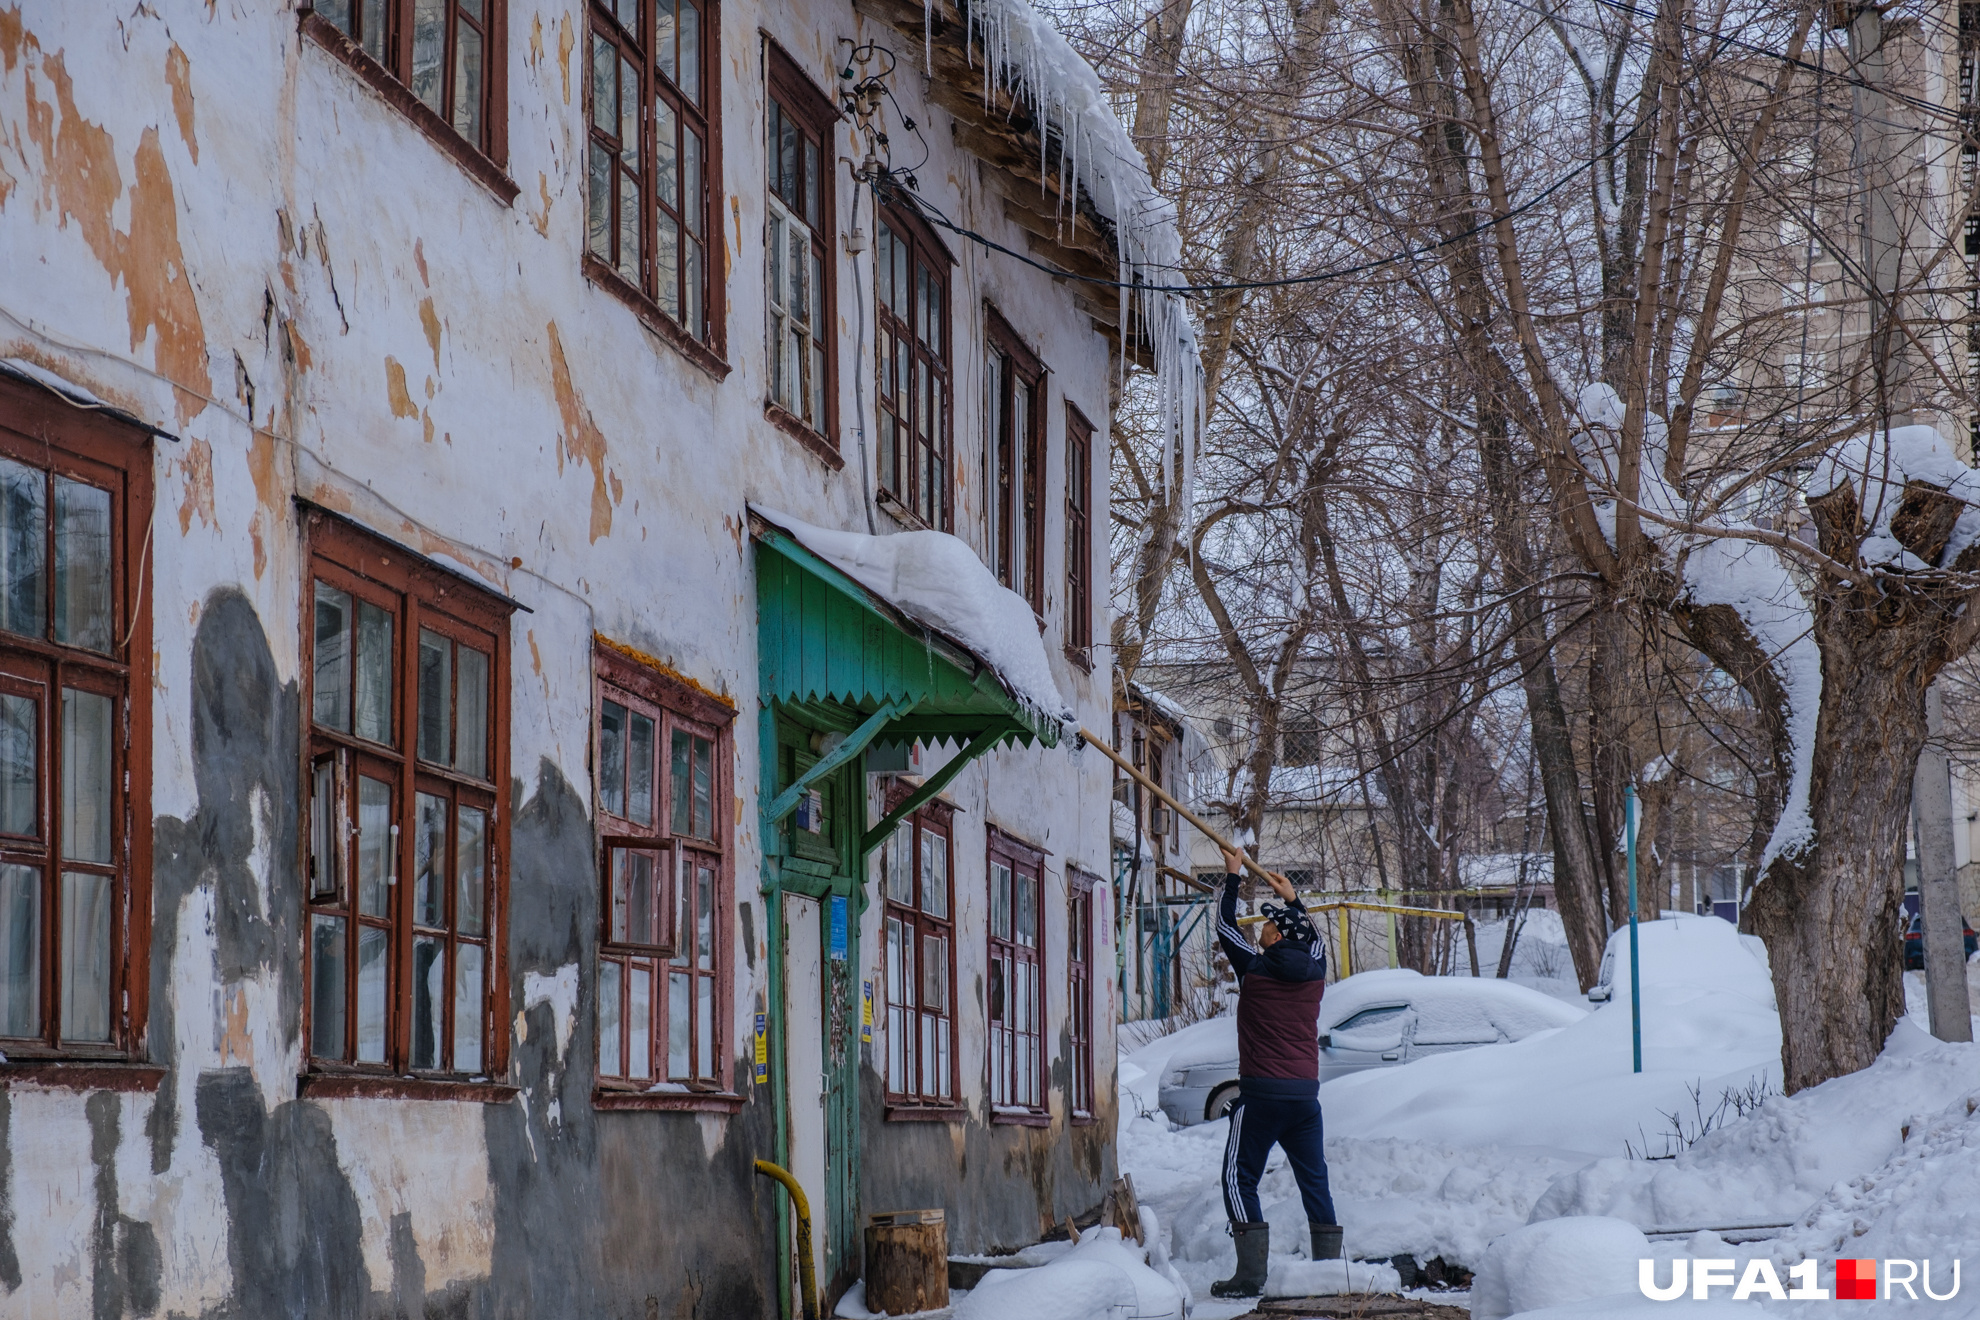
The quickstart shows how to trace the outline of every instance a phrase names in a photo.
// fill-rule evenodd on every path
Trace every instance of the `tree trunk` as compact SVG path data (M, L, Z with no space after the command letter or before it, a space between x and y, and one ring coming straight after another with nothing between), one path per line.
M1807 849L1774 858L1754 892L1746 919L1767 944L1783 1035L1783 1081L1788 1094L1873 1063L1904 1009L1900 929L1907 820L1915 761L1925 738L1924 698L1930 677L1920 673L1919 655L1930 648L1919 627L1878 629L1855 600L1818 604L1816 634L1822 645L1824 678L1808 808L1821 829Z

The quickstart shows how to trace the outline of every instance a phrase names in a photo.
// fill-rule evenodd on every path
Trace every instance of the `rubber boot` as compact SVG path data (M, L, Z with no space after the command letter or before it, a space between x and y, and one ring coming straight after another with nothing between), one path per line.
M1237 1268L1232 1278L1213 1283L1211 1291L1214 1297L1252 1297L1261 1295L1266 1280L1269 1249L1269 1223L1259 1222L1231 1226L1237 1252Z
M1311 1238L1311 1260L1340 1259L1343 1255L1343 1227L1337 1224L1311 1224L1310 1228Z

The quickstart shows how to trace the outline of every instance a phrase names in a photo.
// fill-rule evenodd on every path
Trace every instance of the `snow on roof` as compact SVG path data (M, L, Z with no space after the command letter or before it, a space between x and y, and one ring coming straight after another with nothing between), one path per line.
M986 106L1000 83L1034 106L1052 132L1040 132L1041 174L1049 171L1045 154L1050 135L1059 139L1060 196L1072 198L1076 186L1114 227L1123 284L1180 285L1182 247L1174 204L1155 189L1142 155L1112 107L1095 71L1030 0L974 0L963 7L970 35L980 41L985 60L983 95ZM1131 301L1126 288L1120 290L1123 334L1132 310L1154 351L1162 412L1171 419L1173 444L1167 445L1167 475L1184 494L1183 507L1189 509L1202 400L1197 342L1182 295L1173 292L1137 293ZM931 17L937 0L923 0Z
M1512 887L1519 884L1542 885L1553 883L1553 858L1551 854L1532 852L1464 855L1458 858L1459 883L1466 887Z
M1274 806L1323 805L1381 807L1386 805L1386 800L1378 785L1351 766L1334 765L1273 766L1268 789Z
M1056 687L1033 610L1020 596L999 584L968 545L950 534L932 531L910 531L884 536L820 528L752 503L749 509L789 533L808 550L917 621L952 638L989 665L1013 696L1043 718L1071 725L1075 715Z

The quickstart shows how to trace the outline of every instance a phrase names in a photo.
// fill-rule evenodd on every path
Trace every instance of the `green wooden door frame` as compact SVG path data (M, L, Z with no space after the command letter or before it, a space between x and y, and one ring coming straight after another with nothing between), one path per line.
M792 1167L785 983L784 896L787 891L821 902L821 939L829 941L830 900L842 896L847 902L847 970L858 988L860 918L867 906L867 859L907 815L943 790L964 767L1002 743L1057 745L1059 725L1017 700L986 663L950 638L921 625L802 547L790 534L752 513L758 597L759 697L759 826L768 930L768 1041L775 1163ZM850 1063L827 1119L841 1176L823 1190L821 1228L838 1239L840 1252L856 1252L860 1147L857 994L851 995L841 1039L851 1038ZM876 741L959 745L955 756L875 825L867 829L863 752ZM836 780L832 809L839 855L833 863L795 854L789 819L804 791ZM778 1198L780 1313L791 1313L789 1204ZM817 734L817 759L799 769L784 749L810 745ZM820 948L826 979L832 975L828 948Z

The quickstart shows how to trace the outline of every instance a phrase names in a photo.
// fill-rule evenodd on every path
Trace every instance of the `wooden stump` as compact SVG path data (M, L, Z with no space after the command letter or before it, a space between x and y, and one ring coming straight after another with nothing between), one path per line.
M905 1315L944 1308L950 1304L945 1215L941 1209L870 1214L864 1236L866 1309L891 1315Z

